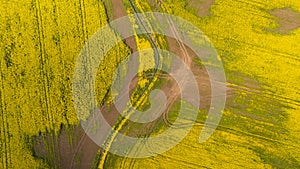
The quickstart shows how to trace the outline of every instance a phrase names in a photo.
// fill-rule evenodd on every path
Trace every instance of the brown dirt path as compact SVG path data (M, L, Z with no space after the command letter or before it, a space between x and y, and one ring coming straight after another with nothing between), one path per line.
M116 19L126 16L127 16L127 14L125 6L123 5L123 1L121 0L111 0L111 1L113 8L113 18L114 16L113 20ZM129 37L125 39L125 43L131 48L132 52L138 51L137 50L136 43L134 37L132 36L133 37Z

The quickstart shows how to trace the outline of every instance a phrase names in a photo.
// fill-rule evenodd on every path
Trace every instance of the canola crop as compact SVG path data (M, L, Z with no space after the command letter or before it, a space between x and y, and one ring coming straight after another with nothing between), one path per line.
M189 1L173 0L165 0L160 5L159 11L177 15L189 21L201 29L209 38L217 50L223 62L227 78L230 95L227 99L226 108L219 126L211 138L206 143L198 144L198 138L206 116L205 111L199 111L197 123L185 139L175 147L165 153L145 159L136 159L124 158L112 155L107 158L104 168L114 167L119 168L139 168L147 166L147 168L174 168L180 166L184 168L300 168L299 139L299 99L299 79L300 75L299 48L300 29L291 30L288 34L281 34L273 31L280 26L277 21L269 12L275 9L290 8L299 14L299 1L251 1L215 0L209 11L209 15L202 17L198 17L194 9L187 8ZM192 31L188 36L193 37ZM174 109L176 113L176 105Z
M101 1L90 0L86 1L30 1L7 1L3 2L0 8L1 14L1 23L0 27L1 35L1 43L0 41L1 55L0 63L1 71L1 108L0 121L1 141L0 168L51 168L55 166L49 166L46 161L35 157L32 151L33 137L42 133L51 133L51 135L57 135L61 129L61 125L79 125L72 101L72 75L75 63L80 51L87 40L102 26L107 25L107 18L104 6ZM118 62L119 62L130 53L129 48L124 43L120 43L109 52L100 67L97 76L97 96L99 102L104 99L105 94L111 83L112 74ZM56 156L53 151L53 145L48 145L48 151L50 155Z
M198 144L198 137L207 115L205 111L199 109L199 115L196 123L191 131L183 141L169 151L159 155L145 159L132 159L116 156L107 152L102 157L101 162L96 160L98 168L174 168L180 166L184 168L300 168L300 133L300 95L299 91L300 71L299 51L300 47L300 29L294 29L285 34L281 34L275 31L280 25L277 18L270 13L271 10L290 8L296 13L300 13L300 2L296 0L258 0L254 1L238 0L214 0L213 5L209 7L209 15L202 17L197 16L197 7L188 5L190 1L186 0L171 0L157 1L135 0L134 3L139 12L149 12L155 9L160 12L170 13L186 19L201 29L209 38L217 50L223 62L227 78L230 96L228 96L226 106L221 122L212 137L206 143ZM25 0L23 1L4 1L0 7L0 70L0 125L0 168L54 168L46 161L36 157L32 151L33 137L45 133L58 134L62 125L79 125L72 101L72 73L77 58L85 42L102 26L107 24L106 10L102 2L97 0L65 1ZM104 100L111 101L111 97L106 98L114 71L118 64L131 53L129 48L121 41L117 46L110 50L100 67L97 76L96 86L97 100L99 104ZM135 36L138 51L151 46L150 39L143 36ZM157 35L153 35L156 44L163 49L168 49L168 44L164 37ZM142 88L148 85L149 81L140 74L138 84ZM140 106L146 105L148 100L146 96L139 100L132 98ZM177 103L172 107L169 119L173 119L178 107ZM49 155L54 156L53 145L48 145ZM155 18L149 18L148 26L154 23ZM120 130L127 122L121 121ZM143 61L147 65L154 60ZM193 38L193 32L189 32L189 36ZM162 127L158 132L162 132L166 127ZM155 85L151 83L149 90Z

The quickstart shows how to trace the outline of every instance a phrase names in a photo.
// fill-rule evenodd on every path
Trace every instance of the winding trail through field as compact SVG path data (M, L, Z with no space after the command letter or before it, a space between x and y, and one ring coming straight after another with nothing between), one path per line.
M210 102L210 83L209 78L207 72L205 68L201 68L193 62L193 58L192 55L195 55L194 52L187 48L180 38L178 31L170 17L167 21L170 26L173 35L177 38L173 39L168 37L167 38L169 45L169 50L181 58L185 64L189 67L194 74L196 79L198 83L199 92L201 95L199 94L202 99L200 105L204 108L208 109ZM166 94L167 100L166 108L163 115L163 119L166 125L170 126L172 125L168 118L168 113L170 108L171 108L175 101L180 100L181 90L179 89L179 85L184 88L188 88L190 81L184 73L184 71L182 71L183 67L179 67L174 73L177 77L181 77L177 82L169 76L159 76L166 79L168 81L162 86L161 90ZM112 0L113 9L113 13L114 19L116 19L127 15L127 14L121 0ZM110 112L112 112L107 116L106 116L111 125L116 121L118 116L114 115L119 113L117 111L113 106ZM104 163L107 153L103 152L99 164L99 168L103 168ZM126 39L125 42L131 49L136 49L135 43ZM154 37L151 35L149 35L150 40L153 42L156 47ZM131 85L129 90L133 91L136 85ZM137 82L137 76L132 82ZM133 3L130 1L133 8L135 8ZM160 5L163 5L163 1L161 1ZM138 17L137 19L142 23L142 22ZM115 116L113 117L107 117L109 116Z

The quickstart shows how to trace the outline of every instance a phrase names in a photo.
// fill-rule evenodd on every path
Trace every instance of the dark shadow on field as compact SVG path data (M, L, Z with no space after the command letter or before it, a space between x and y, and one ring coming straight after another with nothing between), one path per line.
M62 125L59 133L57 134L51 133L53 132L42 133L32 138L33 142L33 148L32 146L33 155L37 158L44 160L51 168L68 169L87 169L92 167L94 159L100 147L92 141L85 133L83 129L80 125L78 126L66 126Z

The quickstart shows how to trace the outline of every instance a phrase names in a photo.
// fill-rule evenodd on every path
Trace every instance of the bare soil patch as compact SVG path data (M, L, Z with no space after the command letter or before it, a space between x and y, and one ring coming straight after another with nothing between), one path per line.
M210 15L210 11L209 10L211 6L212 5L214 4L214 0L190 0L188 3L188 7L193 8L197 10L197 15L201 17L207 16Z
M294 10L290 8L280 8L282 9L277 9L270 11L270 15L271 13L273 15L280 26L276 30L275 28L275 32L282 34L288 34L292 31L299 28L300 26L300 13L299 13Z

